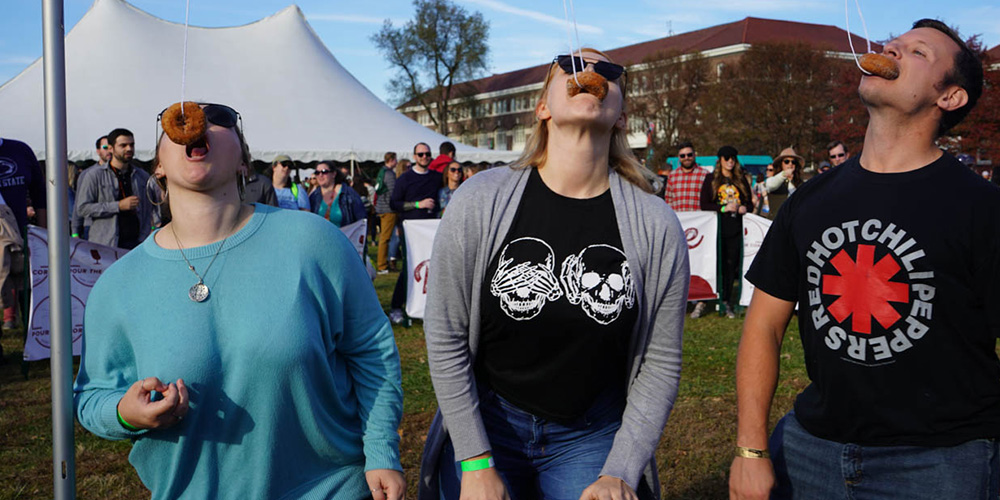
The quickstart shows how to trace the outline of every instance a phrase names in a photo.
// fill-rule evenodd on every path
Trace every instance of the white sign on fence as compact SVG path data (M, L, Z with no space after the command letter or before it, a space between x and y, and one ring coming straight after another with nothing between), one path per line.
M688 247L691 276L691 281L689 289L689 300L693 301L702 300L712 300L717 298L717 259L718 237L718 220L715 212L697 211L695 212L678 212L677 215L683 228Z
M758 252L765 236L771 225L771 221L765 218L752 214L746 214L743 219L744 236L743 239L744 250L743 259L743 269L741 274L742 284L742 290L739 304L743 306L748 306L753 293L754 287L745 277L745 276Z
M408 278L407 283L406 314L412 318L423 318L427 294L427 282L430 271L430 258L434 239L440 220L436 219L428 219L426 220L407 220L403 222L403 229L405 240Z
M50 304L48 272L48 246L46 229L29 225L27 242L30 254L30 264L32 304L29 312L28 327L24 349L24 360L29 361L48 359L50 355L50 319L49 314ZM84 308L91 289L105 269L128 251L106 246L75 238L70 238L70 277L73 356L80 355L82 341Z

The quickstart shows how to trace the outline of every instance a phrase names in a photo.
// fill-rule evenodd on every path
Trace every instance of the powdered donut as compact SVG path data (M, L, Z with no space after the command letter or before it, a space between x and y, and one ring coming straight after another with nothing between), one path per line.
M607 80L599 74L594 72L586 71L577 73L575 79L571 77L567 83L567 90L569 97L574 97L581 92L586 92L595 96L600 100L603 101L607 95L609 86ZM579 79L579 85L575 82Z
M204 112L197 103L186 101L183 105L183 115L181 111L181 103L175 103L165 110L161 119L162 128L167 135L174 143L186 146L194 143L204 136L206 128L206 120Z
M879 77L890 80L898 78L899 74L899 69L895 60L880 54L875 54L869 53L861 56L859 63L862 69L867 72Z

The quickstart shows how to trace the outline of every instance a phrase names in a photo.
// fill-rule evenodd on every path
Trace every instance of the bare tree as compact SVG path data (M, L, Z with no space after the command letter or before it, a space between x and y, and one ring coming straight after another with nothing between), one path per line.
M454 116L448 102L456 97L456 83L472 79L485 72L489 53L488 44L489 26L480 13L471 13L447 0L414 0L415 17L398 29L387 19L379 33L370 38L388 60L391 66L401 72L387 84L390 92L400 103L412 102L426 109L438 132L447 135Z
M679 53L657 53L645 59L641 70L635 71L635 75L629 75L631 107L630 114L648 126L653 125L653 131L647 134L650 140L649 146L655 152L652 165L665 164L666 157L673 154L673 146L680 137L692 137L698 124L697 106L709 80L708 64L702 54L683 55Z

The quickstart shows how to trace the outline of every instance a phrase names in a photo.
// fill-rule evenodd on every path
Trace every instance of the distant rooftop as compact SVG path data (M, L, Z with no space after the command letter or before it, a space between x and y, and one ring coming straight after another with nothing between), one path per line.
M804 42L819 49L847 53L851 51L846 31L836 26L747 17L742 20L605 51L614 60L627 66L640 63L648 57L661 52L671 52L685 54L745 44L792 42ZM467 82L475 87L478 93L493 92L543 82L549 64L536 66L495 75ZM866 49L867 45L863 36L851 35L855 50L862 54ZM881 44L872 43L873 50L881 51ZM990 50L996 52L1000 46Z

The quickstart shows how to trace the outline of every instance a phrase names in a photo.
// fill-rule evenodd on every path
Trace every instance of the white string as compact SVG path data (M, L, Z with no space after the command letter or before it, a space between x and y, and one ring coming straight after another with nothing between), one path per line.
M181 115L184 116L184 103L186 80L186 64L188 41L189 14L190 0L186 0L185 24L183 54L181 90Z
M857 67L864 73L869 75L873 74L864 69L860 64L859 59L853 44L853 37L850 30L849 17L849 5L848 0L845 0L845 14L847 35L851 51ZM861 18L867 44L868 53L872 53L870 40L862 12L860 7L859 0L855 0L859 17Z
M574 61L575 53L573 49L573 42L572 33L570 29L570 20L569 11L567 7L567 0L563 0L564 14L566 21L567 36L570 53L572 72L574 79L578 86L582 86L578 80L576 66ZM573 22L574 30L576 26L575 19L575 13L574 11ZM577 42L579 45L579 38L577 34ZM581 52L580 57L582 62L582 54Z

